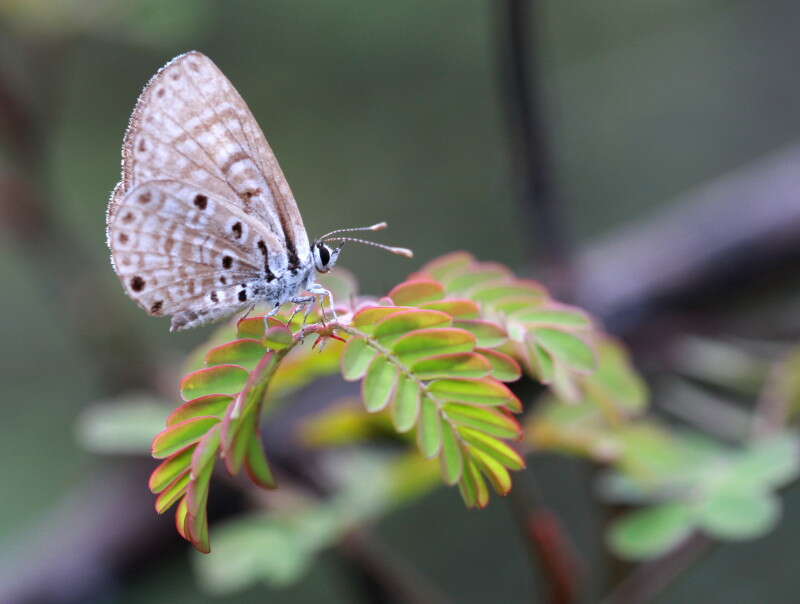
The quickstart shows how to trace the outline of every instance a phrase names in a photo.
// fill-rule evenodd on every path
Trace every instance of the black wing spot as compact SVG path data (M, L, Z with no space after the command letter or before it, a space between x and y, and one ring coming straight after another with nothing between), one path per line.
M240 239L242 235L242 226L241 222L237 222L232 225L231 229L234 234L236 239Z
M207 206L208 200L207 196L201 194L197 194L194 199L194 205L201 210L205 210Z
M225 276L220 276L219 280L222 285L225 285L227 282L227 280Z
M134 218L134 216L129 210L122 218L122 222L128 224L126 223L130 223Z
M150 309L150 313L154 315L158 314L161 312L163 305L163 300L159 300L155 302L154 302L151 307Z
M145 204L151 201L152 197L152 193L148 191L143 193L139 196L138 200L141 204Z
M124 233L120 233L118 237L118 241L122 244L126 244L127 243L129 239L128 235Z
M210 300L214 303L216 303L219 301L218 296L216 291L212 291L209 296Z
M139 292L143 290L146 284L142 277L138 276L134 276L130 282L131 287L134 291Z
M222 258L222 264L223 268L228 269L232 267L233 259L231 256L227 255Z
M245 302L247 299L247 294L246 290L243 290L239 291L238 296L239 301Z

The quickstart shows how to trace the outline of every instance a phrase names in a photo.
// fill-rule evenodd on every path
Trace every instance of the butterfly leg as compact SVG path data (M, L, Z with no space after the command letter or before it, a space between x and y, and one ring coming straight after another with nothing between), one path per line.
M246 312L245 312L239 320L242 321L246 319L252 311L254 309L255 305L250 305Z
M263 316L264 325L265 331L269 328L268 318L272 317L278 313L280 309L280 305L278 304L273 307L270 311Z
M321 285L314 282L307 291L315 296L327 297L329 302L331 313L333 317L334 322L339 321L335 311L333 298L332 293ZM324 319L324 310L320 302L321 311Z
M288 323L291 323L291 321L297 313L302 308L306 311L304 312L303 327L306 322L307 318L310 313L311 308L315 299L313 296L305 296L301 297L295 297L289 301L297 305L293 311Z

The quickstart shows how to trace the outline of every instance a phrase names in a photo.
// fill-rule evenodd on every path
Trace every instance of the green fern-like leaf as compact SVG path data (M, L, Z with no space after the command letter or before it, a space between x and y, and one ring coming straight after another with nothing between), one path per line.
M493 330L497 325L507 333L508 343L500 348L520 360L530 376L547 385L563 400L574 402L582 398L581 377L592 373L596 367L596 332L592 319L580 309L562 304L552 299L546 289L535 281L517 278L507 267L494 263L481 263L465 252L456 252L427 263L414 277L421 283L431 281L438 282L446 296L469 300L478 307L480 322L473 317L467 320L459 320L456 325L470 330L482 339L481 346L493 348L501 344Z
M341 295L337 299L352 301L336 308L340 320L325 324L317 311L304 328L300 315L287 324L288 311L276 317L251 316L238 321L232 342L229 327L213 339L214 347L192 361L203 360L203 366L185 376L179 388L185 402L169 417L166 429L153 440L153 455L163 460L151 477L150 488L157 496L156 508L160 514L176 504L176 527L199 551L209 551L206 503L216 459L222 459L229 474L238 474L243 467L255 485L271 489L277 486L260 438L259 425L262 412L282 394L338 369L346 380L360 382L361 398L367 413L382 413L398 433L411 432L423 457L438 460L442 481L458 487L468 507L484 507L489 502L489 485L500 495L511 490L511 472L525 467L517 447L523 431L513 415L522 411L522 403L504 383L519 380L524 370L564 398L578 398L595 366L594 324L583 311L554 302L542 285L517 278L503 265L478 262L466 253L455 253L432 262L377 301ZM324 352L300 345L308 338Z
M485 355L479 351L503 344L507 338L501 326L485 321L464 325L465 320L457 318L465 308L473 316L477 306L464 302L450 305L443 303L444 287L432 280L412 280L393 289L389 296L405 306L369 306L356 312L350 324L339 328L350 336L342 357L343 375L351 380L361 380L364 405L369 412L379 412L388 407L396 429L401 433L416 428L418 448L426 458L439 457L443 480L448 484L483 482L487 477L499 493L504 494L511 488L507 470L525 467L521 456L493 433L481 431L483 425L505 425L505 438L516 439L522 435L519 426L509 415L522 410L521 402L494 374L499 373L502 378L517 377L520 370L512 358L501 353ZM470 494L480 489L462 485L461 491L468 506L484 506L489 496L476 497ZM465 479L465 469L472 464L481 470ZM428 305L437 304L437 308L407 308L414 304ZM454 317L446 311L453 309L457 313ZM451 415L449 409L458 411Z

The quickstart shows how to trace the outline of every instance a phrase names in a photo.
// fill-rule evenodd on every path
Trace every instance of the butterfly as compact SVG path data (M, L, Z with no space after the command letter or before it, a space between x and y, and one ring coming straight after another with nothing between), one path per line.
M269 144L244 100L217 66L201 52L191 51L172 59L153 76L138 99L124 137L121 179L111 194L107 211L107 243L111 252L111 262L127 294L152 316L171 316L171 332L199 326L264 302L270 309L267 316L274 315L287 301L309 311L314 302L327 299L335 321L334 304L331 293L316 281L316 273L326 273L336 264L344 242L353 240L411 258L412 251L341 235L350 231L381 230L386 224L335 230L310 243L296 201ZM340 242L336 248L326 242Z

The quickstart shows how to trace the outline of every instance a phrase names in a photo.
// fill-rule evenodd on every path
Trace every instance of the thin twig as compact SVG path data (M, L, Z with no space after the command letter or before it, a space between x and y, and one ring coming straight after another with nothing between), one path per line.
M529 243L531 257L536 253L542 264L537 264L538 272L544 272L551 286L561 293L571 279L569 243L561 205L555 190L552 162L544 125L543 104L538 69L535 60L535 11L538 5L534 0L507 0L497 3L498 17L499 68L503 78L503 98L512 148L511 157L518 189L519 203L524 217L523 226L525 239Z

